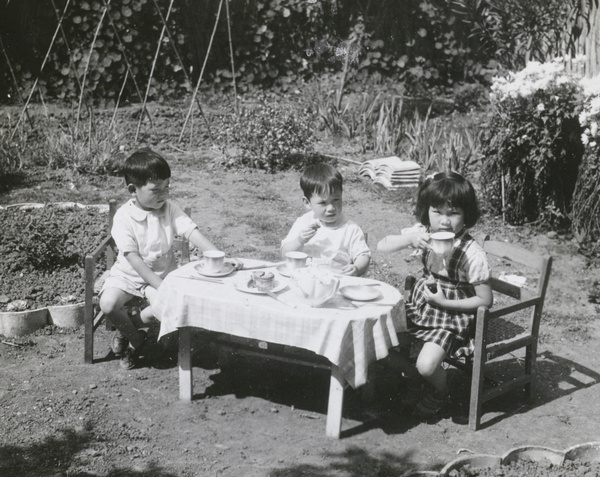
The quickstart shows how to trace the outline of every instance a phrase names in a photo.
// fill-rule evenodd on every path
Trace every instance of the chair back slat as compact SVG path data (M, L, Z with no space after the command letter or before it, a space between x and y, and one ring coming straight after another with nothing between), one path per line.
M521 299L522 295L521 288L517 286L495 277L491 277L490 282L492 289L495 292L501 293L516 299Z
M502 242L489 240L484 242L483 249L489 254L512 261L539 271L541 271L544 266L545 257L541 255L528 251L518 246Z

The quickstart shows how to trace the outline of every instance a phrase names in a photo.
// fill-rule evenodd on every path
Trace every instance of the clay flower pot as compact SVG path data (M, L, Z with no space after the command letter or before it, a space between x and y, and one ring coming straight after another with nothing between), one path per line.
M32 333L38 329L42 328L48 324L48 308L40 308L35 310L0 312L0 334L1 334L7 337L16 337L26 335Z
M84 302L71 304L48 306L49 319L49 323L62 328L75 328L81 326L84 321Z

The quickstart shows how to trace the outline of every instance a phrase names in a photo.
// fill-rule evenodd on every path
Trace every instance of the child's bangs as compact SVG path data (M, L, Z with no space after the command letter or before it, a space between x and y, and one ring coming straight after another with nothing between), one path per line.
M342 192L342 184L337 181L331 181L327 183L316 184L314 189L314 193L321 196L331 195Z
M430 193L430 205L434 207L443 207L447 205L464 209L467 198L463 187L453 181L443 181L432 187Z

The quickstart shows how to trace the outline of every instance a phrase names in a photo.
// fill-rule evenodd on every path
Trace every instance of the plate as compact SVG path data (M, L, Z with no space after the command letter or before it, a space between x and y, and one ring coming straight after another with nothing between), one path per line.
M247 277L242 280L240 280L234 283L234 287L238 290L247 293L257 294L261 294L266 295L266 292L255 288L247 286L251 279L251 277ZM288 285L275 279L274 281L275 287L269 291L275 293L284 289Z
M235 270L235 266L230 262L226 262L221 270L215 272L213 271L209 271L204 269L206 263L202 261L194 267L200 274L205 276L212 277L222 277L231 274Z
M377 288L373 286L355 285L348 285L340 288L340 293L345 297L352 300L361 301L369 301L382 297L381 292Z

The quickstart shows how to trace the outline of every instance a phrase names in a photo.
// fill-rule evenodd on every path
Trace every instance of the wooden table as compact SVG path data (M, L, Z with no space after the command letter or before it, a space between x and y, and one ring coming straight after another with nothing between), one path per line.
M397 333L407 330L402 295L396 288L382 282L376 282L382 297L371 302L355 302L355 307L339 293L320 308L312 308L304 304L298 293L289 286L277 293L288 305L266 295L240 291L252 272L248 270L240 270L221 278L222 283L192 279L201 276L194 268L199 262L192 262L171 273L163 282L158 291L156 313L161 322L160 337L179 329L179 365L180 399L191 401L193 394L193 381L191 357L191 330L197 328L248 339L300 348L324 357L329 361L331 373L326 432L328 436L339 437L341 428L344 387L346 383L356 389L367 382L369 364L386 357L391 347L398 345ZM376 281L355 277L341 277L340 286ZM266 262L243 259L244 267L253 267ZM266 268L275 273L278 281L284 285L289 279L276 273L276 268Z

